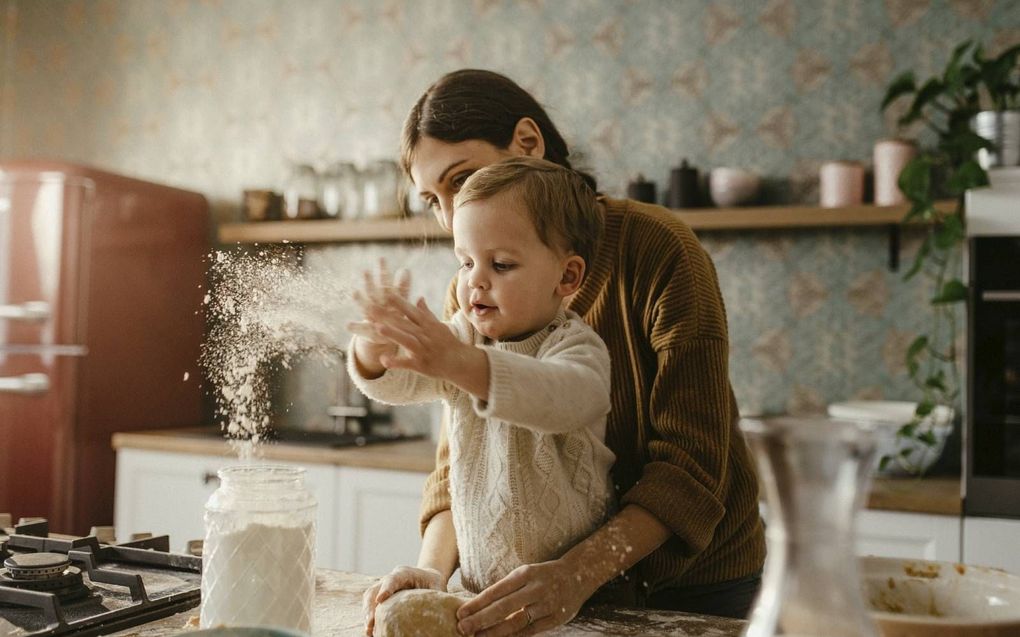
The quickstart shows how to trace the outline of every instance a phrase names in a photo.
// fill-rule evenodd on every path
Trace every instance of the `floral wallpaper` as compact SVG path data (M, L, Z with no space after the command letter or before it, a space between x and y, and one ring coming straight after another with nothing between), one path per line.
M995 52L1020 41L1020 3L1015 0L29 0L0 0L3 35L0 86L0 157L58 157L200 191L210 198L218 221L237 219L242 188L280 188L290 162L368 161L395 156L402 117L421 91L445 71L467 66L496 69L518 80L545 104L581 160L609 194L618 194L639 173L665 187L670 168L686 158L703 170L720 166L751 167L766 178L762 202L814 202L818 166L830 159L868 160L874 141L895 131L877 107L890 78L909 68L924 76L941 68L955 43L975 37ZM927 289L888 269L888 237L881 229L705 232L701 236L717 265L730 320L732 378L742 408L748 411L809 410L849 397L915 398L902 364L904 348L924 326ZM359 262L365 247L312 248L306 263ZM453 269L437 250L424 287L439 290ZM299 415L311 392L298 388L284 398ZM908 263L918 237L906 235L902 260ZM397 247L383 246L368 250L401 255Z

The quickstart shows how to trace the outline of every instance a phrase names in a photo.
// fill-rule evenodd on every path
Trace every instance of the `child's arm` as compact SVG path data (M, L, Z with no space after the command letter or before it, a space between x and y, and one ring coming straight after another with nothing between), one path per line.
M476 412L483 417L497 419L544 433L562 433L588 427L597 422L610 411L610 358L604 342L593 330L574 320L556 328L559 333L550 336L555 342L538 358L486 347L491 379L488 399L475 401Z
M380 336L399 345L399 352L395 354L385 353L380 356L380 363L388 370L408 370L454 385L475 397L483 400L488 396L489 366L484 350L458 337L448 324L442 322L431 312L423 299L419 299L417 304L412 304L397 295L391 294L387 300L396 313L380 319L376 325L376 330Z

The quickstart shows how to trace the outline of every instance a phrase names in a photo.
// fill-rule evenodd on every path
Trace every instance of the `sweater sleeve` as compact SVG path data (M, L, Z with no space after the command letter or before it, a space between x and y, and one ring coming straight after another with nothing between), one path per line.
M636 504L652 513L682 539L692 555L703 551L712 540L715 530L725 513L725 505L720 490L732 429L730 422L734 417L728 390L726 356L728 348L724 340L694 340L659 352L657 374L652 392L649 417L656 436L647 444L648 461L638 482L621 497L621 505Z
M376 379L367 379L359 371L353 355L355 336L347 350L352 353L347 360L347 372L359 390L372 400L392 405L405 405L422 403L443 399L447 393L443 381L407 370L400 369L388 370Z
M734 439L736 413L729 381L729 348L725 311L714 265L690 229L671 219L671 232L642 230L643 250L631 252L636 316L643 317L641 326L652 349L644 364L654 363L655 376L650 380L646 417L646 463L636 484L621 497L621 504L636 503L654 514L683 541L685 551L692 556L707 548L726 512L730 452Z
M450 416L448 407L444 405L435 459L435 467L427 478L424 486L420 511L420 532L423 533L432 517L443 511L452 509L449 485L449 473L450 469L449 454L449 445L447 435L447 428ZM444 303L444 319L449 320L455 315L459 308L456 296L456 287L457 279L455 275L448 288Z
M537 357L486 347L490 368L489 401L474 400L475 411L483 418L492 418L527 428L541 433L558 434L588 427L608 413L610 408L610 359L605 345L595 332L582 324L573 321L559 327L549 339L557 339Z

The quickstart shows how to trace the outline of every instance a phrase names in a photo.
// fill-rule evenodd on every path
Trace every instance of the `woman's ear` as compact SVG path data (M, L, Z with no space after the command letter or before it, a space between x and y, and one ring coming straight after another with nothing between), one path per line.
M545 154L545 148L544 139L537 123L532 119L528 117L524 117L519 120L515 127L511 141L508 150L517 155L524 155L539 158L544 158Z
M584 259L580 256L576 254L567 256L564 262L561 280L556 289L556 293L564 298L576 292L580 286L583 279L586 267Z

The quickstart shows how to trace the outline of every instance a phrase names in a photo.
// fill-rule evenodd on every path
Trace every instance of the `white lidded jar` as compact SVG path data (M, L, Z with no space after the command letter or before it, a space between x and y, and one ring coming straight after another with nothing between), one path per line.
M232 626L269 626L310 632L314 584L314 560L316 501L304 484L304 469L272 465L250 464L219 469L220 487L210 496L205 508L205 533L201 590L201 627Z

